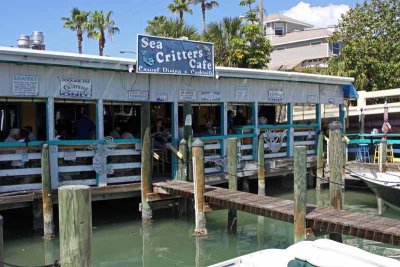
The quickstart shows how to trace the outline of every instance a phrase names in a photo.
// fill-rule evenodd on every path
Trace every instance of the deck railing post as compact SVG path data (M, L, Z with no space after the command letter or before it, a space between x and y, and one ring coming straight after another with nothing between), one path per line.
M324 173L324 166L323 149L324 143L323 145L324 139L324 135L322 131L321 130L318 136L317 151L317 167L316 176L317 174L316 181L316 193L317 205L318 207L322 207L322 200L321 189L322 191L321 185L323 181Z
M307 155L307 146L295 146L294 149L294 243L305 240L306 228L306 216L307 196L306 198L307 190L307 167L306 163Z
M141 110L141 120L142 142L141 165L141 204L142 220L146 222L151 222L152 218L152 211L150 206L147 201L148 194L152 192L152 151L150 127L150 103L148 102L146 103L142 103Z
M52 196L51 185L50 168L49 159L49 144L44 144L42 148L41 162L42 182L42 193L43 215L43 221L44 239L49 239L53 238L54 234L53 210Z
M228 156L227 161L228 167L227 169L228 173L229 189L232 190L237 191L237 171L238 153L237 138L229 138L228 141L228 148L227 146ZM234 209L229 209L228 212L228 223L227 225L229 234L230 233L236 233L237 231L237 211Z
M329 186L330 190L330 205L331 209L340 210L342 209L343 200L342 193L342 166L343 162L342 145L342 138L341 134L342 124L339 122L335 121L329 124L329 154L330 182ZM341 235L331 234L330 238L341 242Z
M205 190L204 164L204 144L200 139L196 139L192 145L192 154L193 167L194 189L195 211L195 226L194 235L198 237L203 236L207 236L208 234L206 227L205 208L204 194Z
M82 185L74 185L70 186L63 186L58 189L59 212L60 249L60 255L61 265L64 267L92 267L92 261L91 245L92 237L92 220L90 187Z

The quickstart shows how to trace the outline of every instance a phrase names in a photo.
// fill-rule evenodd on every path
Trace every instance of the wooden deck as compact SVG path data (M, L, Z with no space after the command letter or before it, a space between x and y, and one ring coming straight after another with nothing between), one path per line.
M347 235L394 245L400 247L400 220L387 218L360 213L338 210L332 210L329 208L317 208L313 205L308 205L307 210L306 221L307 227L317 231ZM206 186L205 196L205 200L209 205L229 209L234 209L279 220L293 223L294 217L294 202L290 200L284 200L276 198L231 190L212 186ZM154 184L154 190L163 193L167 193L173 196L177 196L193 198L193 184L188 182L176 181L172 182L162 182Z

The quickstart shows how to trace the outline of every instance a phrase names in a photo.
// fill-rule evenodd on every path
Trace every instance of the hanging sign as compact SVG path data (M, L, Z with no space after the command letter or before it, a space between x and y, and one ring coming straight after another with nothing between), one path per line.
M128 98L129 100L144 101L148 101L149 99L149 91L145 90L131 90L129 91L128 92Z
M268 93L268 100L271 102L283 102L284 100L284 91L282 90L269 90Z
M160 93L162 94L158 94L156 97L156 101L161 102L167 102L168 100L168 94L164 93Z
M195 101L196 99L196 92L193 90L180 90L179 93L179 100L182 101Z
M235 89L235 99L239 101L244 101L248 100L248 87L242 86L237 86Z
M214 58L214 46L212 43L191 41L178 39L174 39L159 37L142 35L138 35L137 54L137 73L144 73L169 74L181 75L198 76L214 77L215 73Z
M60 96L64 97L79 98L91 98L92 96L92 87L91 82L90 80L82 79L77 79L59 78L60 80Z
M209 101L211 102L216 101L220 101L221 99L221 93L219 92L199 92L199 100L202 101Z
M39 93L39 87L38 76L36 75L13 75L12 79L12 83L11 94L14 96L37 96Z

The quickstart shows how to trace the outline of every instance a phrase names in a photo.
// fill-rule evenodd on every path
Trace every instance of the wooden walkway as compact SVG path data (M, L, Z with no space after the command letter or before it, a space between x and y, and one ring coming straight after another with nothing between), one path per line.
M308 205L306 219L307 228L323 232L341 234L376 241L393 245L400 246L400 220L340 210L332 210L329 208L317 208L313 205ZM279 220L293 223L294 217L294 202L290 200L284 200L272 197L258 195L244 192L234 191L227 189L211 186L206 186L205 195L205 202L212 206L216 206L220 208L234 209ZM155 192L171 194L169 195L193 198L193 184L188 182L177 181L171 182L162 182L154 184Z

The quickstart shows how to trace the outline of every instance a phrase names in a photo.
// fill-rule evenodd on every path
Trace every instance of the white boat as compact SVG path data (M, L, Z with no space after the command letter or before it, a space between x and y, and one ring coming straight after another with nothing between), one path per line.
M295 244L285 249L268 249L252 253L209 266L210 267L286 267L312 267L316 266L321 267L342 267L346 266L353 267L400 267L400 261L382 256L376 255L355 247L337 242L327 239L321 239L314 241L303 241Z

